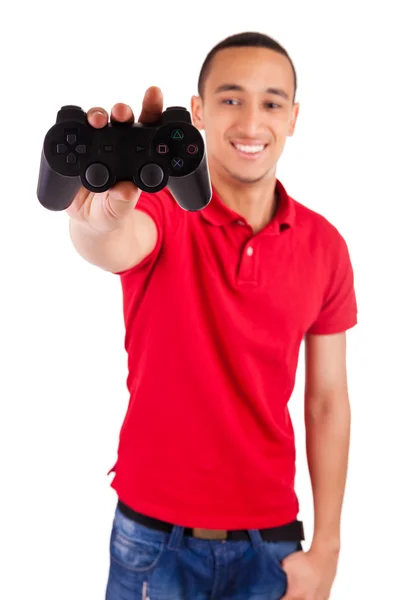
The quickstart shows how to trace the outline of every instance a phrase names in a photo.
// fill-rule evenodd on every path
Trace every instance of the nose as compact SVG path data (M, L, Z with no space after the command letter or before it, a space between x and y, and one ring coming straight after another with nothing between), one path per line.
M251 138L257 138L264 128L263 120L264 116L258 105L252 103L248 103L244 106L243 106L238 117L238 128L240 129L244 136Z

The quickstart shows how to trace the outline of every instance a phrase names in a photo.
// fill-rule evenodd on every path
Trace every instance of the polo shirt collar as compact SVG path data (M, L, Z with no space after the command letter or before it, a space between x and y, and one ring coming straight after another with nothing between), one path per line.
M295 220L295 207L293 199L287 193L284 187L280 181L276 178L276 190L278 194L278 208L274 217L268 225L264 228L264 232L272 235L279 234L288 227L293 227ZM239 220L246 221L243 217L224 204L213 185L212 188L212 197L210 202L207 207L200 211L200 214L206 221L215 226L221 226L229 224Z

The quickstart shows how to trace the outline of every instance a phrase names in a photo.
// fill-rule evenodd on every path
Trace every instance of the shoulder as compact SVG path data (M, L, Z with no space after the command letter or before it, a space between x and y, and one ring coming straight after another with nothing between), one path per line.
M311 245L327 250L332 250L341 246L346 245L344 238L339 228L339 226L317 211L310 208L304 204L296 200L292 199L294 203L296 216L296 228L300 235L308 240Z
M295 235L296 245L303 250L310 259L315 268L331 275L341 269L350 269L352 260L348 244L342 232L340 225L334 222L321 213L309 207L296 199L291 198L294 204L295 210Z

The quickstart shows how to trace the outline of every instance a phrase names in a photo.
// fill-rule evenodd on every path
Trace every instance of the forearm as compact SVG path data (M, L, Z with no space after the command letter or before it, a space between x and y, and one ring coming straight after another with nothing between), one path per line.
M101 234L94 231L86 224L70 219L69 226L70 236L74 247L81 257L91 264L102 267L108 263L110 254L115 253L115 248L118 244L119 240L122 236L120 231L116 230L108 233Z
M71 219L69 224L70 236L75 249L86 261L107 271L122 271L129 268L138 262L153 248L156 235L155 231L150 231L149 218L142 213L132 211L132 215L126 218L119 228L107 233L97 233L84 223L80 223Z
M309 411L305 414L307 455L314 502L314 533L312 547L340 550L340 525L342 506L347 475L351 417L347 394L340 398L331 399L325 403L321 403L320 410L313 412Z

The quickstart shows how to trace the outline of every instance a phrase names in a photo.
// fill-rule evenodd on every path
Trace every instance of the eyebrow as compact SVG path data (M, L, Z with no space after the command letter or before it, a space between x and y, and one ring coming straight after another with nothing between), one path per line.
M223 92L230 91L238 91L243 92L246 90L242 86L235 84L221 84L215 91L216 94ZM265 93L276 95L280 96L289 101L289 96L283 89L274 87L268 87L265 91Z

